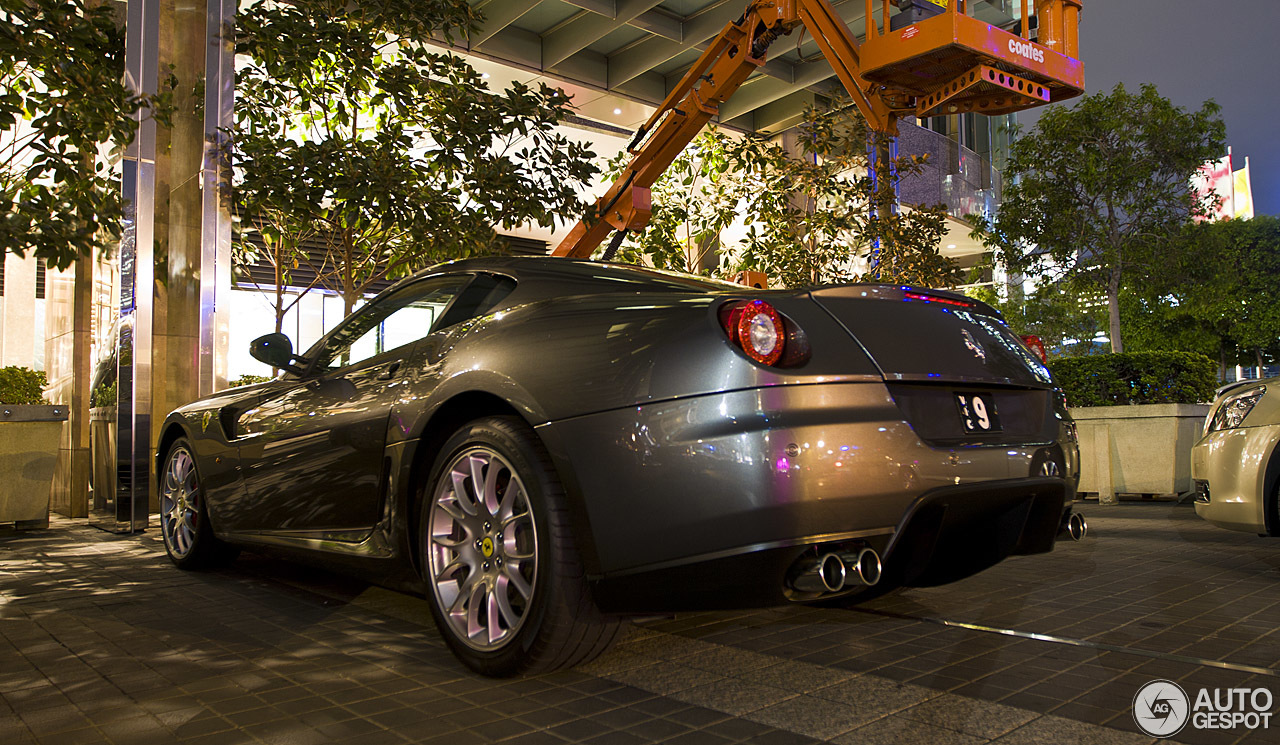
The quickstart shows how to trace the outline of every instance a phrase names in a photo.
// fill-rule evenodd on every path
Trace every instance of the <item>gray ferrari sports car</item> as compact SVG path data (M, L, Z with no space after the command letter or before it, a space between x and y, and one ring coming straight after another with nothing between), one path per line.
M175 565L195 569L230 558L239 547L269 547L360 574L382 584L426 594L443 638L466 665L490 676L553 669L589 660L607 648L629 615L823 601L854 602L875 588L934 585L963 578L1011 555L1050 551L1070 515L1078 460L1072 425L1047 369L989 306L954 293L881 285L848 285L799 290L763 290L635 267L556 258L490 258L451 262L400 282L355 312L300 356L280 333L253 342L254 357L284 372L268 383L224 391L174 410L161 427L157 463L164 542Z

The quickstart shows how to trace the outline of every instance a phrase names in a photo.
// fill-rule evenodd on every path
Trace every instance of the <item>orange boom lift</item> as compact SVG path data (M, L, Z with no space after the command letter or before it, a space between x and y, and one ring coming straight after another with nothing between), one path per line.
M577 224L552 255L587 258L613 230L615 249L627 231L643 230L651 215L650 187L754 70L764 64L771 43L802 25L810 33L872 130L896 138L898 118L905 115L920 117L976 111L987 114L1005 114L1071 98L1084 91L1083 66L1078 57L1078 23L1082 0L1021 0L1021 25L1016 34L966 15L966 0L900 0L910 25L891 27L888 0L866 0L865 40L861 45L829 0L752 0L742 17L725 27L627 146L633 157L587 218ZM1029 4L1034 4L1039 27L1037 41L1030 41ZM881 149L875 170L888 174L888 153ZM877 27L872 13L878 3L883 26Z

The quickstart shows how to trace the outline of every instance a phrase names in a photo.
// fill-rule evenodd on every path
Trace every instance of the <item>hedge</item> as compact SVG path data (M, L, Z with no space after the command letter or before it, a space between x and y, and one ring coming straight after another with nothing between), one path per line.
M45 373L18 366L0 367L0 404L7 405L21 405L42 404L46 403L43 397L43 387L46 381Z
M1059 386L1063 388L1071 407L1169 403L1199 403L1212 401L1217 383L1217 364L1204 355L1185 352L1135 352L1059 359L1051 362L1049 367Z

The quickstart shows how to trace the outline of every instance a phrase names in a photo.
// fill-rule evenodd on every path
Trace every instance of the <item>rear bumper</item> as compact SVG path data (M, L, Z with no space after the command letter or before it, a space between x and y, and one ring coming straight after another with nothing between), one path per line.
M860 541L888 553L891 537L902 532L905 517L919 510L924 495L960 487L953 494L981 494L996 482L1027 481L1046 457L1064 461L1063 442L932 448L918 438L881 382L781 386L730 392L655 403L550 423L538 428L578 509L575 519L591 575L597 580L671 571L686 582L689 566L714 565L749 553L772 554L782 565L813 543ZM1049 535L1056 531L1062 508L1061 501ZM767 571L747 563L742 571ZM953 408L937 415L956 416ZM724 583L723 571L712 572Z
M787 545L747 547L737 554L695 560L675 566L626 573L594 581L594 598L603 611L619 613L644 613L774 606L794 599L784 588L788 569L805 554L845 550L852 546L871 546L883 555L883 582L891 586L931 586L952 582L984 570L1012 555L1043 553L1052 550L1069 502L1069 485L1059 478L1030 478L937 488L918 497L892 535L880 534L853 540L832 541L829 536L811 536Z

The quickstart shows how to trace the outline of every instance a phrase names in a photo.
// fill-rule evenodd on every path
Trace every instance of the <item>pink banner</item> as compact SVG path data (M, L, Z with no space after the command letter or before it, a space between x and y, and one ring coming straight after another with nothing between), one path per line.
M1235 217L1234 192L1234 176L1231 163L1230 150L1226 156L1218 160L1209 162L1200 167L1191 182L1194 194L1209 203L1208 216L1197 218L1197 221L1229 219ZM1213 202L1216 194L1216 208Z

